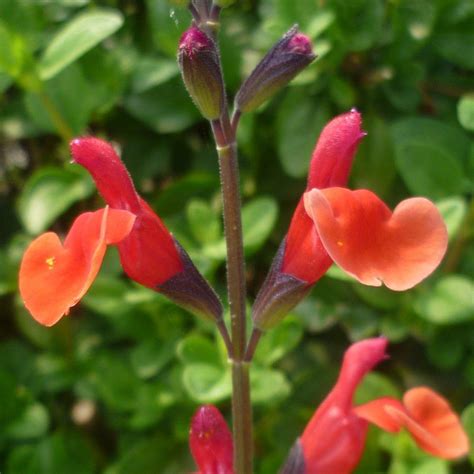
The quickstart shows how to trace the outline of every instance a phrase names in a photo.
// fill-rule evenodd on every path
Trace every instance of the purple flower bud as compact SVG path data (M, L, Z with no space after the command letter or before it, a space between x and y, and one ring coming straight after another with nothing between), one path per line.
M224 106L224 87L219 58L216 46L213 40L197 27L194 26L183 33L179 45L178 60L184 83L191 97L204 117L210 120L218 119L221 114Z
M293 26L272 48L261 61L242 85L235 99L235 109L245 113L254 110L289 82L302 70L313 61L316 57L312 51L312 46L309 38L305 35L298 32L297 26Z

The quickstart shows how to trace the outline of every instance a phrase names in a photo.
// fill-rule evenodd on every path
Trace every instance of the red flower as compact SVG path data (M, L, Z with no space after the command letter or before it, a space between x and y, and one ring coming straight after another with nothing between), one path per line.
M334 186L346 186L358 143L366 135L361 129L361 115L355 109L335 118L326 125L321 133L311 159L306 192L315 189L322 189ZM281 272L289 274L309 284L314 284L320 277L324 275L333 262L326 251L312 222L304 208L304 201L302 196L295 211L287 234Z
M361 116L356 110L334 118L323 130L312 157L306 191L300 200L291 221L289 229L265 282L256 299L253 310L254 325L262 331L271 328L294 306L304 297L314 283L325 274L333 262L364 284L378 286L384 283L393 290L406 290L417 284L435 270L446 252L448 240L446 227L439 212L432 202L422 198L414 198L403 201L393 212L374 194L366 190L351 191L343 188L346 183L357 146L364 134L361 130Z
M403 426L412 434L419 447L436 456L451 459L465 455L469 449L468 438L463 430L458 417L452 410L447 401L430 389L422 387L410 390L404 395L403 403L388 397L380 399L358 407L353 406L354 392L364 376L378 363L386 357L385 352L387 341L384 337L366 340L353 344L346 352L340 374L333 389L317 410L306 427L298 443L299 449L292 452L292 456L299 456L305 467L305 474L344 474L352 472L358 463L363 451L369 421L389 432L398 432ZM290 460L295 464L295 459Z
M199 407L192 420L189 439L191 452L200 470L199 474L233 474L233 447L232 436L225 420L217 408L211 405Z
M87 169L95 181L99 191L112 208L128 210L136 216L135 223L131 232L118 246L121 262L126 274L135 281L147 287L164 294L179 304L204 317L221 320L222 314L222 306L217 296L197 270L186 253L146 202L139 196L124 165L110 144L93 137L77 138L71 142L71 151L74 161Z
M304 196L302 196L293 215L287 235L282 243L267 277L257 296L252 311L254 326L260 330L267 330L279 322L307 293L315 282L322 277L333 263L320 238L313 222L306 212L304 204ZM335 118L324 127L312 155L306 191L334 186L346 186L353 159L359 142L365 134L361 129L361 116L355 109Z
M56 323L63 315L68 314L70 308L79 302L90 286L98 273L104 257L107 245L119 243L130 233L136 217L128 211L107 208L81 214L74 222L63 245L56 233L48 232L40 235L29 245L22 259L19 276L19 285L20 293L25 305L35 319L43 325L50 326Z
M142 285L154 289L184 269L184 265L170 233L161 220L139 196L125 167L109 143L92 137L74 139L71 143L71 151L74 161L87 169L95 181L98 189L109 206L116 209L125 209L137 216L132 232L118 246L122 265L128 276Z

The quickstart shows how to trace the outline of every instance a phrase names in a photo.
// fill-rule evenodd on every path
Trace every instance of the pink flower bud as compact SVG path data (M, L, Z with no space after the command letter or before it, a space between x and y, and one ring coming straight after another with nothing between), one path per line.
M184 83L191 97L204 117L210 120L216 119L221 115L224 105L224 87L219 58L216 46L213 40L197 27L193 26L184 32L179 43L178 60Z
M191 452L200 470L200 474L233 474L233 447L232 436L225 420L217 408L211 405L207 405L199 408L192 419L189 440Z

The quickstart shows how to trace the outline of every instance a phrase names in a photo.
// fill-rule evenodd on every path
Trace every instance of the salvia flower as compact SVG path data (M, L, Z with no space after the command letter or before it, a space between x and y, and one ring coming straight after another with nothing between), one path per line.
M233 474L233 446L232 435L222 415L217 408L211 405L207 405L199 408L193 417L189 436L190 450L199 469L199 474Z
M127 210L135 216L135 223L130 233L118 246L121 261L124 271L130 278L147 287L164 294L179 304L204 317L220 320L222 316L222 306L217 296L197 270L186 253L146 202L139 196L124 165L110 144L102 140L91 137L77 138L71 142L71 151L74 161L88 170L92 176L100 193L111 208Z
M63 244L56 233L50 232L45 233L36 238L27 248L22 259L19 276L19 285L20 293L25 305L36 321L47 326L53 325L69 312L70 308L79 302L90 286L98 273L104 257L107 245L116 244L121 241L131 232L136 216L125 210L110 209L107 207L95 212L86 212L76 218Z
M357 407L353 405L353 399L356 388L366 374L377 364L386 357L385 353L387 342L386 338L375 338L361 341L352 345L346 352L338 379L333 389L314 414L290 455L286 466L298 466L298 470L284 471L305 474L348 474L356 467L363 452L369 422L373 423L386 431L397 432L406 427L420 448L433 455L447 459L453 459L465 455L469 450L469 442L458 417L453 411L446 400L429 388L420 387L409 390L403 398L403 403L389 397L382 398Z
M217 48L214 41L206 33L194 25L183 33L180 40L178 54L178 61L181 71L184 83L191 97L203 116L210 120L218 119L223 111L225 98L224 85Z
M256 299L253 309L254 325L263 330L273 327L296 304L304 297L314 283L323 276L332 264L332 260L325 249L311 219L305 209L303 196L302 196L293 215L287 235L282 243L265 282ZM335 118L324 127L312 155L306 191L334 186L345 186L347 182L358 144L365 134L361 129L361 116L355 109Z
M311 42L307 36L298 32L297 26L294 26L275 44L255 68L239 89L235 99L235 109L240 112L249 112L254 110L262 104L294 78L300 72L313 61L316 57L312 50Z
M324 275L333 262L362 283L368 285L379 286L383 283L392 290L402 291L413 287L434 271L441 261L446 251L448 242L447 229L438 210L432 202L423 198L412 198L401 202L393 212L372 192L365 190L351 191L342 187L346 184L357 145L365 133L360 130L361 116L357 111L353 110L332 120L323 130L312 157L307 188L295 211L286 237L254 305L253 314L255 326L262 330L272 327L301 299L315 282Z

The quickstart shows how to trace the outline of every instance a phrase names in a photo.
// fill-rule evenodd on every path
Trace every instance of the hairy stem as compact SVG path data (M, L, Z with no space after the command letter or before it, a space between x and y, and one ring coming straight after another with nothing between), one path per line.
M218 151L223 204L224 227L227 250L227 276L228 296L231 320L232 356L232 398L234 449L234 466L236 474L251 474L253 469L252 411L250 396L249 364L243 361L245 355L246 341L246 313L245 300L246 296L245 273L245 265L243 247L241 215L241 203L239 185L239 175L235 137L230 126L230 122L227 114L223 114L223 119L211 122Z

